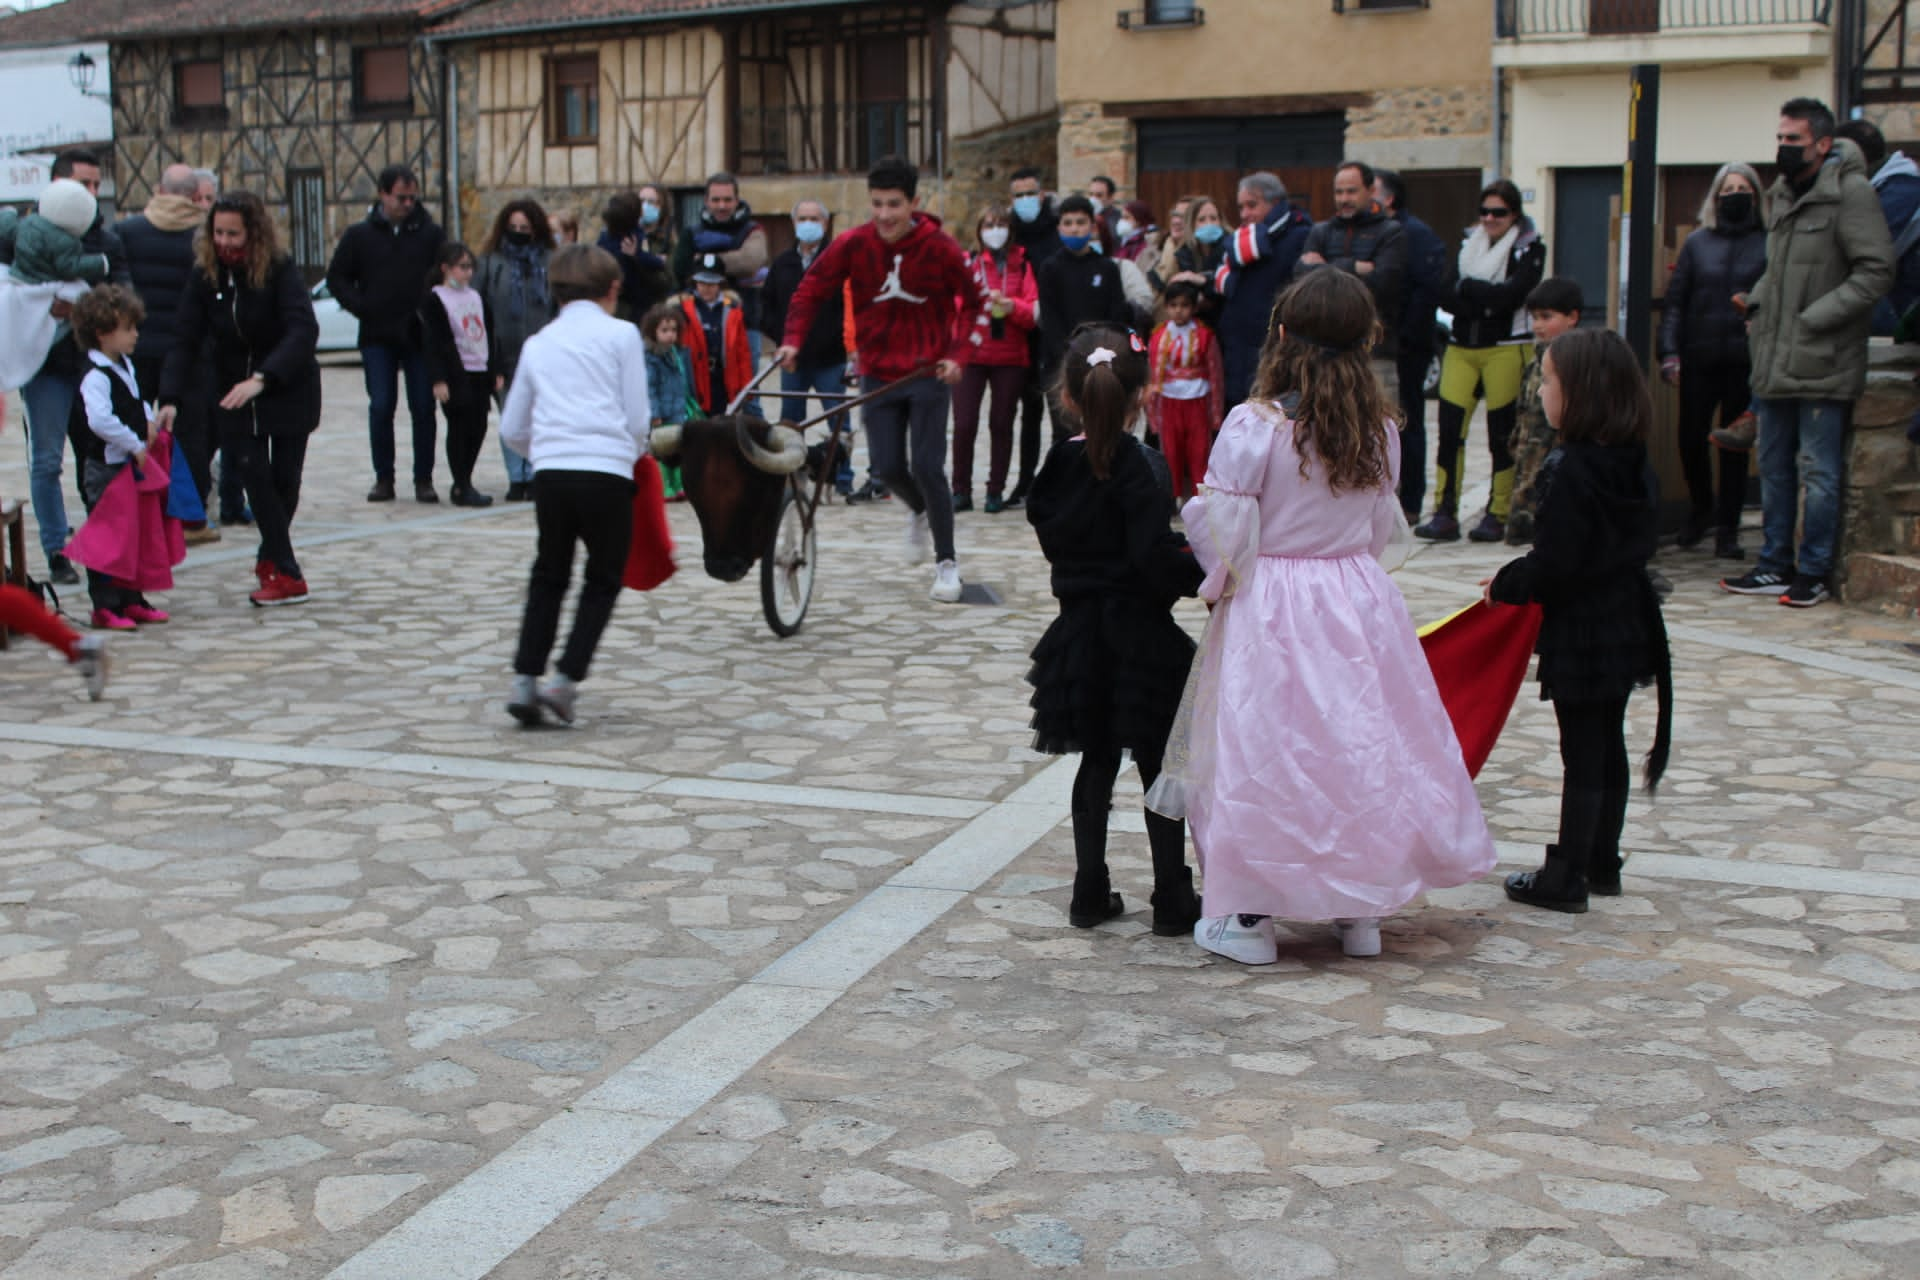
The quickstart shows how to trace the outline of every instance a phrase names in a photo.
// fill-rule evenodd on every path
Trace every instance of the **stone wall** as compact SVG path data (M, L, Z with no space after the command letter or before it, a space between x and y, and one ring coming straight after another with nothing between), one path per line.
M1050 188L1062 192L1083 191L1093 177L1103 174L1112 177L1121 188L1131 190L1136 186L1137 146L1133 121L1124 117L1103 115L1100 103L1082 101L1061 103L1057 149L1058 171ZM1222 114L1231 114L1231 103L1222 102Z
M1920 451L1907 438L1907 429L1920 409L1920 345L1899 345L1877 339L1871 347L1868 387L1855 406L1848 464L1841 542L1842 596L1849 603L1871 604L1911 617L1920 600L1920 500Z
M1492 95L1490 82L1379 91L1370 106L1347 111L1348 154L1380 167L1410 170L1461 168L1479 169L1491 165Z
M1040 168L1048 180L1058 171L1059 128L1055 116L1047 115L973 137L951 141L947 158L949 172L938 208L927 202L929 208L944 218L948 227L964 245L973 247L972 224L988 205L1007 202L1010 176L1015 169L1028 165Z

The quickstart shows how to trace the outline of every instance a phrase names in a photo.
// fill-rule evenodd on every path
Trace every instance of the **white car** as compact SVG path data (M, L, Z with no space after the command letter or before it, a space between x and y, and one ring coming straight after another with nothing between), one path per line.
M358 349L359 320L346 311L331 294L323 279L312 288L311 295L315 314L319 324L319 336L317 350L321 352L353 351Z

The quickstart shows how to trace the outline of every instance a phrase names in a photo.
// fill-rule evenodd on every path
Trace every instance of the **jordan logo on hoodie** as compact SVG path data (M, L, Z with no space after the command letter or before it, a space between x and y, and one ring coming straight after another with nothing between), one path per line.
M904 255L896 254L893 260L893 267L885 279L881 289L874 299L875 304L891 300L895 300L917 304L923 304L928 300L924 297L914 295L904 290L900 278Z

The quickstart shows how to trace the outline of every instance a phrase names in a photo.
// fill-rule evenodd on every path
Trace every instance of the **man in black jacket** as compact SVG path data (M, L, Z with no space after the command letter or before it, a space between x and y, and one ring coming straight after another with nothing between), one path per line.
M369 401L369 431L375 482L366 499L371 502L394 501L395 427L399 377L404 374L413 438L413 475L417 502L439 502L432 481L436 435L435 408L416 314L428 291L445 234L420 204L418 177L407 167L393 164L378 174L379 197L365 220L347 229L336 249L327 273L327 287L343 308L360 319L359 344Z
M156 396L162 369L177 340L177 314L184 291L195 269L195 236L206 217L195 198L201 185L192 167L175 163L164 170L151 199L141 213L125 219L113 228L125 247L133 285L147 312L132 359L143 395ZM191 393L182 400L172 429L203 502L211 496L211 471L205 395ZM237 516L244 504L235 473L234 501L224 507L228 516ZM189 531L189 542L218 540L217 530L209 536Z
M29 493L52 583L76 585L80 577L64 553L70 530L60 483L80 381L91 365L74 341L66 321L72 305L57 300L50 309L60 324L41 368L20 390L30 448ZM119 239L98 216L82 238L83 252L105 254L109 267L107 283L130 285L126 254ZM98 157L90 151L75 149L58 154L51 168L51 178L76 180L98 199L102 172Z
M1312 226L1295 270L1296 280L1317 269L1332 268L1356 275L1373 296L1381 323L1381 335L1372 352L1374 370L1392 401L1398 399L1397 346L1397 319L1407 285L1407 247L1402 227L1373 201L1375 171L1364 162L1348 161L1336 171L1333 188L1335 217Z
M846 347L844 294L836 292L821 306L805 341L801 345L795 367L781 373L781 420L796 423L806 418L807 392L844 393L849 352ZM804 275L831 241L830 216L822 201L806 199L795 204L791 214L797 244L772 259L762 295L761 330L777 347L783 342L789 305ZM835 484L842 497L852 496L852 473L849 416L843 412L831 418L831 429L842 436L842 452Z
M1417 519L1424 503L1426 455L1426 378L1437 352L1435 333L1440 290L1446 275L1447 248L1438 235L1409 209L1405 182L1395 171L1377 170L1373 194L1380 207L1400 224L1407 249L1407 282L1398 314L1383 316L1383 322L1397 327L1397 379L1402 413L1400 498L1411 521Z
M1011 237L1024 250L1030 268L1037 273L1046 262L1060 252L1059 216L1044 190L1039 169L1029 166L1016 169L1010 179ZM1006 500L1009 507L1022 505L1039 463L1041 422L1044 407L1048 402L1039 376L1028 378L1021 393L1021 424L1019 436L1019 469L1014 488ZM1041 330L1037 326L1029 332L1030 367L1038 372L1044 361Z

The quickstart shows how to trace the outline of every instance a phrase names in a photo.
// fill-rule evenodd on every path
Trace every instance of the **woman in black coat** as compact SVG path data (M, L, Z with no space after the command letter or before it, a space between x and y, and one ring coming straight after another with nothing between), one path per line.
M1738 531L1745 496L1749 458L1745 452L1720 451L1717 501L1710 462L1709 435L1717 411L1724 427L1749 409L1751 369L1744 315L1733 300L1750 292L1766 266L1766 234L1759 210L1759 175L1748 165L1731 162L1720 169L1699 214L1699 227L1684 243L1666 289L1659 345L1662 378L1679 386L1678 442L1691 508L1678 542L1683 549L1696 546L1710 527L1715 532L1715 556L1741 560Z
M308 437L320 422L320 377L316 354L318 325L303 274L279 248L275 226L257 195L238 191L221 196L196 242L197 267L182 297L178 316L179 338L165 365L160 390L162 426L170 422L175 407L193 386L204 347L212 366L216 403L210 416L222 449L239 471L262 538L255 571L260 587L248 597L257 607L304 603L309 593L290 541L290 523L297 508Z

